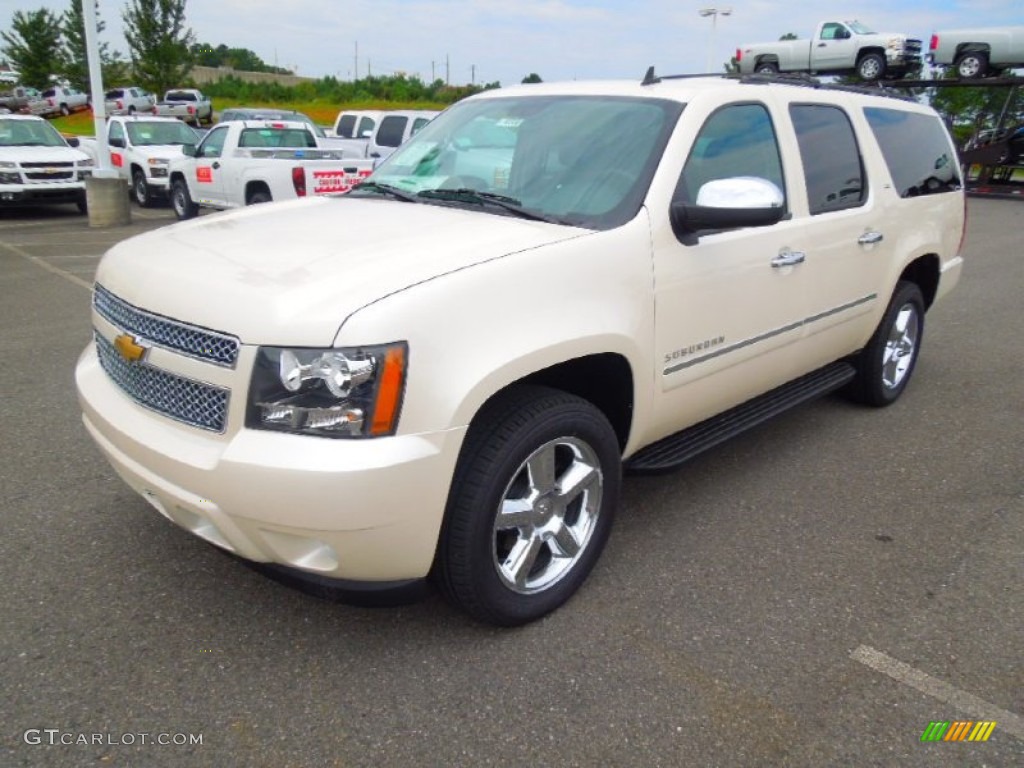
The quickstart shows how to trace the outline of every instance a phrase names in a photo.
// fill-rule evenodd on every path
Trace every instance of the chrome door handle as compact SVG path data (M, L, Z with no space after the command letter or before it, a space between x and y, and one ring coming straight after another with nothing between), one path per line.
M884 236L881 232L870 231L872 232L867 232L858 238L858 243L862 245L867 245L876 244L882 241Z
M773 268L778 268L795 265L804 262L806 257L805 253L796 251L782 251L781 253L770 261Z

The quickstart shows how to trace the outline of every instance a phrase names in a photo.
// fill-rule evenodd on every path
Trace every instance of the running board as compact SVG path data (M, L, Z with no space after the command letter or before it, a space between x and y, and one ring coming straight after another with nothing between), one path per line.
M632 472L656 472L675 468L704 452L751 428L760 424L789 409L838 389L855 377L855 368L847 362L836 362L790 382L644 448L632 456L625 464L625 470Z

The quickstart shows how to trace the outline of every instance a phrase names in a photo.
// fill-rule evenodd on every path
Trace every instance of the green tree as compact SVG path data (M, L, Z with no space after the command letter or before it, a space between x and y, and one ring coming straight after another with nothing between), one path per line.
M85 33L85 22L83 10L83 0L70 0L70 9L63 14L61 25L67 56L64 68L61 73L73 86L87 91L90 85ZM110 51L107 42L98 42L99 56L104 84L124 76L125 62L120 62L118 53ZM96 6L97 21L96 26L97 38L105 28L105 23L99 19L99 0L92 0Z
M3 31L0 35L4 43L2 52L20 72L23 83L46 89L50 81L50 77L63 71L66 57L62 39L60 17L43 8L27 12L17 11L13 14L10 31Z
M135 75L140 85L158 93L184 84L191 69L193 59L190 47L195 40L192 30L185 25L185 10L186 0L131 0L122 13L125 37L129 47L131 59Z
M796 40L800 38L793 32L788 32L783 35L778 39L781 41Z
M536 73L532 73L527 76L523 78L522 83L539 83L543 82L540 76Z

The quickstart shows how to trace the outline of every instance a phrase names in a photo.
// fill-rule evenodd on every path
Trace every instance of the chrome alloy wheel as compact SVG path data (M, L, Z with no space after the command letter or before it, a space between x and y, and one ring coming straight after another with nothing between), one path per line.
M913 363L918 343L920 324L917 309L913 304L907 303L901 307L890 330L883 354L882 369L882 381L887 388L892 389L899 387Z
M522 463L503 493L493 527L493 562L501 580L512 591L522 594L533 594L547 589L572 570L586 549L600 514L604 480L597 455L587 443L572 437L562 437L540 446Z

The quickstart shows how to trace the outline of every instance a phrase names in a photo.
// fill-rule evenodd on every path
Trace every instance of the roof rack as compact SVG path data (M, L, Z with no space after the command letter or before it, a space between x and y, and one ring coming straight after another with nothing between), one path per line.
M862 84L826 83L806 73L756 73L752 74L730 73L680 74L672 75L655 75L655 66L651 65L646 72L640 85L649 86L668 80L716 77L748 84L777 84L807 87L816 89L859 93L913 101L913 97L890 89L902 81L890 81Z

